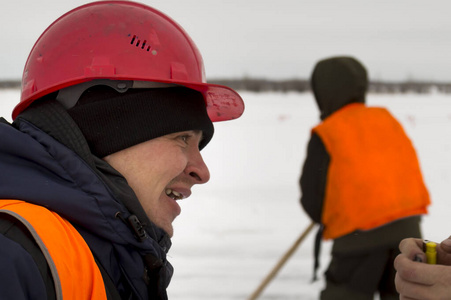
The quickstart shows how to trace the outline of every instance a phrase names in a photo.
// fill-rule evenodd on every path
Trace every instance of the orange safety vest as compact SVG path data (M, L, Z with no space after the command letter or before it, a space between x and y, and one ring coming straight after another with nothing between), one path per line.
M15 217L25 225L33 236L41 249L48 263L54 280L57 299L72 300L86 300L90 299L103 300L107 300L104 282L100 271L88 246L76 229L66 220L55 213L43 207L18 200L0 200L0 212L8 214Z
M414 147L401 126L386 109L366 106L360 103L354 103L346 106L332 114L312 130L321 138L330 157L330 163L327 176L322 222L325 227L323 235L324 239L333 239L350 233L356 230L369 230L383 225L400 218L427 213L427 206L430 202L429 195L424 183Z

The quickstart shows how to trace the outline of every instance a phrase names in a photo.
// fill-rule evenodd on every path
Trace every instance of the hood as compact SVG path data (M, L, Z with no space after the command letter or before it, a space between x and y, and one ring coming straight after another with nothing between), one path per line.
M346 105L352 103L365 103L365 96L368 85L368 81L367 72L364 66L355 58L343 56L344 57L333 57L319 61L315 66L311 76L311 87L320 111L320 118L323 120L336 111Z

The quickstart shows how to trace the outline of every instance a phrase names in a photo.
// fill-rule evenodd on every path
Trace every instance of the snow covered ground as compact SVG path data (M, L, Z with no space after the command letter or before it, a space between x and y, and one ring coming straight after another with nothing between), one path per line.
M215 124L215 135L211 143L203 151L204 158L211 171L211 180L207 185L195 187L190 198L182 202L182 214L175 222L175 234L169 258L175 268L175 274L169 288L169 296L171 300L234 299L247 299L283 255L310 223L309 219L300 207L298 181L310 130L318 121L318 112L311 94L287 93L258 93L241 92L247 108L244 114L239 120ZM368 104L388 107L402 124L416 147L425 179L433 201L429 215L423 219L423 235L431 240L440 241L450 235L448 214L451 204L447 191L451 183L451 95L435 94L424 95L411 94L407 95L368 95ZM260 299L316 299L324 284L323 279L311 284L313 263L312 256L314 232L311 232L291 258L261 295ZM0 90L0 115L11 121L10 112L19 99L19 90ZM329 260L330 242L323 244L320 275L324 270Z

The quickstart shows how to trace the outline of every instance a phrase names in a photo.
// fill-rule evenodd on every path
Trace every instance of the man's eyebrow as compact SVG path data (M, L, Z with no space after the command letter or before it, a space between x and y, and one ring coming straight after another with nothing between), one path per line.
M202 139L203 137L203 131L201 130L193 130L193 133L197 135L198 134L202 135L201 136Z

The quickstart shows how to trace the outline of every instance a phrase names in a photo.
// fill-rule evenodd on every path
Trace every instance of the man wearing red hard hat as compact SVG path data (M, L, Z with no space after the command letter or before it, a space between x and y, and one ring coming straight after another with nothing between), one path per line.
M166 15L146 5L128 1L101 1L84 5L70 11L51 24L38 39L30 53L24 69L20 102L13 111L13 123L0 122L0 240L0 294L8 299L167 299L166 289L174 272L167 258L173 232L172 221L182 212L176 201L190 196L193 185L206 183L211 175L199 152L210 142L214 131L212 122L236 119L243 113L244 105L240 96L228 87L206 83L202 58L196 46L184 30Z

